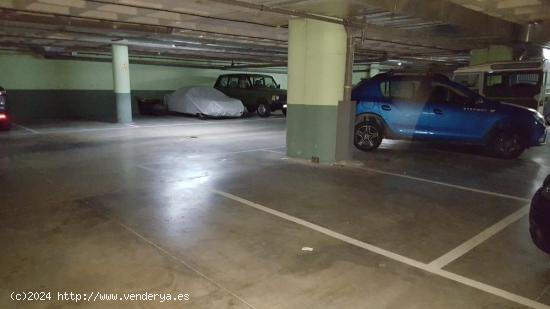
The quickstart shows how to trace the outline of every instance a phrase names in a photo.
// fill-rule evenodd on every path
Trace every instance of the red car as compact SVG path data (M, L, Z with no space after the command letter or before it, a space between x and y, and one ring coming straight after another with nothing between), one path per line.
M11 126L10 120L8 115L7 106L7 94L4 88L0 87L0 130L9 130Z

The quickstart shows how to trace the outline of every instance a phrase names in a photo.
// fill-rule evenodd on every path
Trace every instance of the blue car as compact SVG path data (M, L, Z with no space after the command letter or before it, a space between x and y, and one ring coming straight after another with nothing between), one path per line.
M411 75L384 73L359 83L353 90L352 99L357 102L354 141L355 146L364 151L372 151L379 147L383 138L446 142L485 145L492 155L504 158L516 158L527 148L544 144L546 139L546 129L544 117L535 110L487 99L442 75Z
M532 200L531 205L529 218L530 224L530 233L533 241L538 248L547 253L550 254L550 174L544 181L542 186L536 193Z

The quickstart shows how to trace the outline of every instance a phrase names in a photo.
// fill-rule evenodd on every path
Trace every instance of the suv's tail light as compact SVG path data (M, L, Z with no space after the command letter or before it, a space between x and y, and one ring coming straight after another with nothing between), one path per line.
M0 114L0 120L7 120L7 118L8 118L6 114Z

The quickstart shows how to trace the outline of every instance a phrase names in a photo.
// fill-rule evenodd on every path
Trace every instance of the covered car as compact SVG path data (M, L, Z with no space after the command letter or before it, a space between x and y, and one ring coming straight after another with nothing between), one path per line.
M241 101L237 99L230 98L220 91L210 87L184 87L165 97L165 101L169 111L187 114L196 115L200 117L240 117L243 115L245 108Z

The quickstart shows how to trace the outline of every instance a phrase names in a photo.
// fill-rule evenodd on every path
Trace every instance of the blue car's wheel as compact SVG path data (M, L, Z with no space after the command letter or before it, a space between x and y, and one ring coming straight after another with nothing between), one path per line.
M529 217L530 225L529 232L534 243L538 248L550 255L550 200L548 197L550 190L547 183L550 181L550 175L545 182L543 188L539 189L533 198L531 203L531 207Z
M495 156L506 159L511 159L519 157L525 149L525 142L522 135L518 131L507 129L498 129L492 136L489 142L489 149L491 153Z
M373 121L368 121L359 123L355 126L354 139L354 145L359 149L365 151L371 151L377 149L380 145L383 139L383 130L381 126L377 123Z

